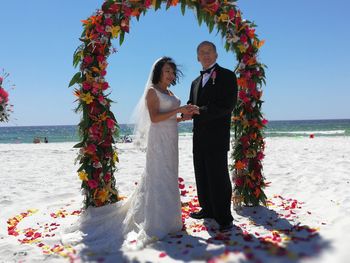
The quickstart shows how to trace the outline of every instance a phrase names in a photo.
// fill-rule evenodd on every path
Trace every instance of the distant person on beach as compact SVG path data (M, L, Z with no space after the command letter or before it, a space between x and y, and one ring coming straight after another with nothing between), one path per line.
M44 139L45 144L46 143L48 143L48 140L46 136Z
M36 137L33 139L33 143L36 144L41 143L41 142L40 138Z
M228 171L228 163L227 156L230 146L230 134L231 114L236 104L237 98L237 82L235 73L218 65L216 62L218 56L215 45L207 40L198 45L197 50L197 58L203 68L200 75L192 82L188 104L199 106L199 115L193 115L193 158L197 190L199 202L202 209L198 212L194 212L189 215L194 219L210 218L214 218L219 225L219 231L227 231L233 227L232 221L231 208L232 187ZM184 119L191 119L191 116L186 115Z

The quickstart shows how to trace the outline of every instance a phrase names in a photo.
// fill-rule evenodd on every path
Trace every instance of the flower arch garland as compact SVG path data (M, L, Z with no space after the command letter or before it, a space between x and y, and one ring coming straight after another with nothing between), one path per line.
M0 77L0 122L8 122L9 120L10 114L12 111L12 105L9 104L9 95L7 91L5 90L4 85L5 80L8 78L9 74L2 70L2 73Z
M118 124L110 108L111 101L106 93L110 84L105 80L108 56L115 51L111 44L112 39L119 38L120 46L123 42L125 33L129 33L129 22L133 17L138 18L150 8L159 9L164 2L167 9L172 6L180 5L183 15L187 7L193 9L196 13L199 24L205 22L211 32L215 26L225 40L225 47L227 51L235 52L239 63L236 69L238 75L239 95L238 103L232 119L232 128L235 132L235 138L232 142L234 150L231 157L233 164L230 168L235 183L233 200L236 204L257 205L261 203L265 204L266 197L263 190L266 185L262 172L262 166L261 162L264 156L264 142L262 131L267 122L263 117L260 110L261 106L262 86L265 82L264 65L257 61L258 52L264 41L259 40L255 32L255 24L242 18L241 10L236 9L236 0L105 0L101 8L87 19L82 21L84 29L80 40L83 42L74 53L73 66L80 66L80 71L74 75L69 85L79 84L79 88L74 89L78 104L76 111L82 111L82 118L79 124L81 142L74 146L81 149L78 158L80 165L78 173L82 182L81 186L85 196L85 207L92 206L102 206L119 200L114 177L118 156L116 150L113 146L114 141L113 136L119 129Z

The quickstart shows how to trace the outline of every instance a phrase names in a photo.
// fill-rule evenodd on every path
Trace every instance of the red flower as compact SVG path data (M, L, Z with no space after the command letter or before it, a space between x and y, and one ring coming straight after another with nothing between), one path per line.
M110 129L114 129L115 123L115 121L113 119L109 118L107 118L106 121L107 127Z
M100 102L103 106L105 103L105 99L103 95L99 95L98 98L99 104Z
M98 168L94 170L93 175L94 180L99 181L99 177L102 172L102 169L100 168Z
M235 16L235 10L233 9L231 9L228 13L230 20L232 20Z
M102 85L102 89L104 90L108 89L109 85L109 83L107 82L103 82Z
M92 63L93 62L93 58L89 56L86 56L83 61L84 61L84 63L88 65Z
M99 141L102 137L102 132L101 127L97 124L92 125L89 129L89 136L95 141Z
M95 101L94 101L88 105L89 109L89 113L93 115L99 115L97 114L101 113L102 109L100 105Z
M123 6L123 12L126 17L130 17L131 15L133 10L130 8L126 6Z
M96 24L95 30L99 33L106 34L105 29L106 28L102 25L98 24L97 26Z
M240 38L240 40L242 43L246 43L248 39L246 35L244 34L242 34Z
M105 61L105 57L101 55L97 56L97 61L102 63L103 62Z
M152 3L151 0L146 0L144 3L145 8L149 8L150 7Z
M246 32L249 37L249 38L253 39L255 34L255 29L254 29L247 27L246 30Z
M264 157L264 154L262 152L258 152L257 155L257 159L261 161Z
M111 178L111 173L106 173L106 175L104 176L104 180L107 184L110 180Z
M110 136L106 137L102 143L99 145L102 147L110 147L110 146L112 143L112 138L113 137ZM106 154L105 157L107 158L112 156L110 154Z
M6 91L2 88L0 88L0 99L4 100L6 103L8 100L8 92ZM0 102L2 102L1 100Z
M83 84L82 85L84 90L87 91L91 89L91 85L87 82L83 82Z
M86 148L85 146L85 151L87 154L91 154L91 155L95 153L96 151L96 146L93 144L89 144Z
M105 2L102 7L102 9L105 13L109 13L114 14L118 13L120 9L120 4L116 3L111 4L107 9L108 3L109 2Z
M99 186L98 185L97 181L93 180L88 180L88 182L87 182L90 189L95 189Z
M239 177L238 176L235 180L235 185L239 187L243 185L243 179Z
M105 22L106 25L111 26L113 25L113 19L109 18L106 18L104 22Z

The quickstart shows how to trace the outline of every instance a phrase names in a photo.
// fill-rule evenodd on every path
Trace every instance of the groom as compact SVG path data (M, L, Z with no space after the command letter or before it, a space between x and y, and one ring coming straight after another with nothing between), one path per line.
M227 156L230 146L230 133L231 113L236 105L237 97L237 82L235 73L227 69L220 67L216 62L218 56L215 45L207 40L198 45L197 50L197 57L203 68L202 74L192 82L190 96L188 104L198 105L198 111L193 116L193 157L195 174L199 203L202 209L198 212L191 213L190 216L195 219L210 218L214 218L219 225L219 231L227 231L233 227L233 218L231 214L231 205L232 187L228 171L228 163ZM184 116L185 119L189 119L189 116Z

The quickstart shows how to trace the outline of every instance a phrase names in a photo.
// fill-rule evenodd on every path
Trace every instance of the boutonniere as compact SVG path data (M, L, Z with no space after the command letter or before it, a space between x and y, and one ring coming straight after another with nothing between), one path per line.
M216 76L216 72L215 69L212 73L211 77L212 81L212 84L215 85Z

